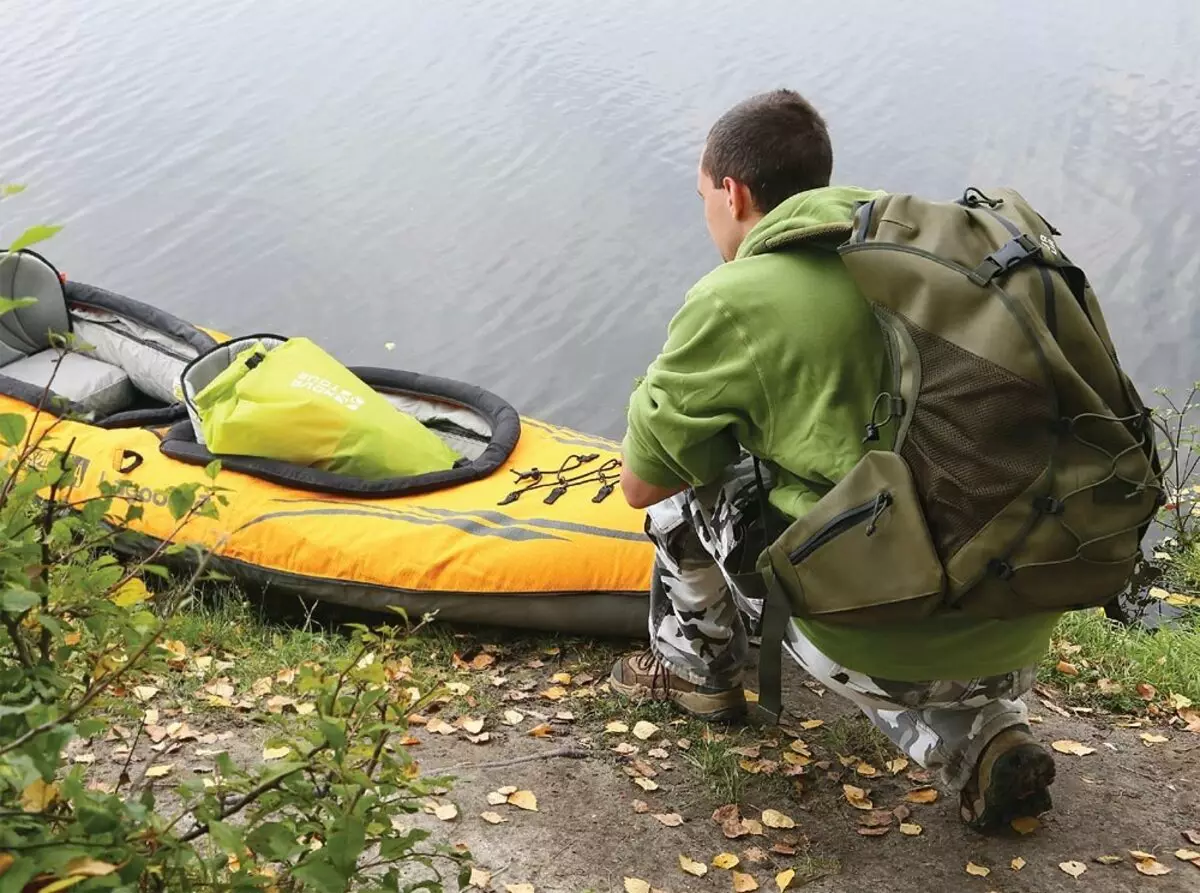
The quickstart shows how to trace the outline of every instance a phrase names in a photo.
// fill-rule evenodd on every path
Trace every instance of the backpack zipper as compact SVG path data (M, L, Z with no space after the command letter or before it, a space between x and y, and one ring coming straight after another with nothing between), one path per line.
M885 490L880 492L870 500L847 510L837 515L805 542L789 554L789 561L794 564L800 563L822 546L838 536L865 522L870 522L866 533L869 537L874 533L875 523L884 510L892 504L893 500L891 493Z

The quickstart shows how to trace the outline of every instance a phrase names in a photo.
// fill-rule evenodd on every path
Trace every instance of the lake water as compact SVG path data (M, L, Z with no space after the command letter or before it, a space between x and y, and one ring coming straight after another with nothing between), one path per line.
M786 84L806 94L830 120L837 181L954 198L968 185L1014 185L1064 232L1063 244L1093 276L1124 361L1141 387L1176 386L1200 377L1200 22L1196 0L963 3L959 0L845 3L487 0L464 3L286 0L8 0L0 5L0 63L5 97L0 122L0 181L27 182L29 191L0 207L0 237L43 220L68 225L44 250L65 272L227 331L308 334L349 363L393 365L479 382L533 415L619 437L629 389L653 357L688 286L716 263L694 191L694 166L708 126L726 107L754 92Z

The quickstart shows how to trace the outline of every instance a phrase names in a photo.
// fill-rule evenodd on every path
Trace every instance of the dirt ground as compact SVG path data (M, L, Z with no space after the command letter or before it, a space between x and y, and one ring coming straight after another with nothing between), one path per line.
M426 813L414 819L448 842L467 844L494 891L528 883L536 893L626 890L630 878L662 891L779 890L776 875L795 869L788 890L947 893L962 891L1200 891L1200 867L1175 857L1176 849L1199 850L1182 833L1200 827L1200 735L1178 729L1121 726L1121 717L1075 717L1035 694L1028 699L1042 741L1074 740L1095 751L1081 756L1056 754L1055 807L1031 833L984 837L961 826L956 799L943 791L932 804L907 803L905 797L923 781L917 766L886 765L901 755L881 744L832 692L819 697L795 671L788 679L789 724L808 746L812 761L790 769L782 754L796 753L791 736L766 728L714 728L712 733L745 750L743 755L703 745L704 727L673 718L660 707L629 708L606 693L599 661L560 687L566 693L549 700L544 694L567 659L563 656L507 668L502 689L484 673L462 666L449 677L483 696L445 702L439 712L417 718L411 752L425 774L449 773L458 779L441 801L457 804L459 816L445 823ZM202 739L183 743L174 753L138 754L133 764L135 784L151 763L175 763L174 775L203 770L214 747L229 749L233 757L255 762L270 728L248 716L208 712L187 717ZM745 835L729 839L715 818L730 772L737 777L737 810L743 819L757 820L773 809L796 822L791 830L741 825ZM488 794L509 787L535 794L537 811L488 802ZM1154 877L1137 873L1131 851L1151 852L1171 872ZM488 741L474 744L457 725L467 715L483 719ZM124 758L95 747L98 775L119 773ZM875 810L856 809L843 794L845 782L864 789ZM702 878L682 871L680 855L707 866ZM713 858L726 852L739 858L732 871L714 866ZM658 727L646 741L634 735L639 718ZM1071 861L1087 866L1077 879L1058 867ZM505 710L523 714L514 726L504 723ZM872 778L855 771L864 760L876 771ZM968 863L989 870L986 876L968 874ZM1115 865L1095 861L1104 854L1122 857ZM529 733L540 724L552 733L541 738ZM1141 736L1161 733L1165 740L1148 743ZM480 818L484 812L504 820L497 825ZM883 814L902 806L901 817Z

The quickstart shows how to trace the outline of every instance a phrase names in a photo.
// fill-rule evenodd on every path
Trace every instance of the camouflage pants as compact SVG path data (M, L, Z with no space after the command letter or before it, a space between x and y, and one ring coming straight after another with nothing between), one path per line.
M725 481L696 490L685 491L648 509L646 529L656 548L656 565L650 603L650 638L652 651L677 675L693 683L722 689L740 684L751 641L761 621L763 592L754 585L753 566L763 538L752 467L746 462L734 467ZM943 784L956 791L966 785L984 747L998 732L1028 723L1026 707L1019 698L1033 686L1035 669L1029 666L1003 675L973 679L902 682L873 677L833 662L808 641L794 624L790 624L785 649L814 680L852 702L910 758L925 768L936 770Z

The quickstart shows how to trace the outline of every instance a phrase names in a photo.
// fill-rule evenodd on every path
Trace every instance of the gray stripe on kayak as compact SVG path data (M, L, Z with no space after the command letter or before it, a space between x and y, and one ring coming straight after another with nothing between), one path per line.
M313 516L352 516L402 521L420 525L435 526L443 524L477 536L495 536L515 541L548 540L564 540L551 534L515 527L492 527L464 517L450 517L439 520L423 516L391 510L384 512L353 509L326 508L272 512L259 516L238 527L240 531L267 521L289 518Z
M583 534L625 541L639 542L648 541L644 533L621 531L573 522L542 518L520 520L508 515L490 510L479 510L471 512L460 512L415 505L410 511L422 511L442 518L479 518L500 525L502 529L521 529L519 524L542 529ZM395 509L385 506L368 506L347 501L321 501L325 504L354 505L371 510L363 514L385 516L393 513L405 518L410 517L409 512ZM293 499L278 498L272 501L284 503L299 503L313 501L301 498Z
M648 541L644 534L619 531L572 522L541 518L519 520L499 512L488 510L479 510L469 514L500 525L521 524L539 528L575 533L580 533L614 539L639 542ZM447 510L421 506L414 509L432 513L440 516L458 514Z

